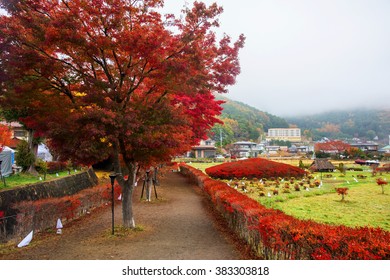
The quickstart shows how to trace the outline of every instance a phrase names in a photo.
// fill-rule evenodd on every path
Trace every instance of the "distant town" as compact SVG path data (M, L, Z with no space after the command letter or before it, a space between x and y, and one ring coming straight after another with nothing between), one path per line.
M199 145L193 147L191 151L187 153L186 157L195 158L216 158L214 159L235 158L240 159L258 157L298 157L317 158L352 159L367 159L378 160L389 157L390 153L390 134L388 145L381 145L373 141L363 141L355 137L350 141L324 138L316 142L304 140L301 134L301 129L297 128L272 128L268 130L267 137L258 143L250 141L241 141L235 142L224 147L218 147L215 140L210 139L201 141ZM272 145L269 143L282 143L282 145Z

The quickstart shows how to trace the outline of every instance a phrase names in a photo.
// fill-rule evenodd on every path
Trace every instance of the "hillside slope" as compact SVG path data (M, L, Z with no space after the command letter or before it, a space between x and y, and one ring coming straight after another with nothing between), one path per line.
M212 130L211 137L218 142L220 139L221 131L224 145L232 143L236 141L245 140L249 140L256 141L266 133L269 128L281 128L290 127L284 119L259 110L243 103L226 98L218 95L217 99L226 102L222 104L223 110L220 120L225 124L221 125L216 125Z
M318 140L324 137L337 139L352 138L356 137L366 140L378 140L384 143L388 143L388 137L390 134L390 110L378 110L358 109L360 110L336 111L299 117L289 117L285 119L291 124L297 125L304 132L306 129L306 134L311 134L313 140Z

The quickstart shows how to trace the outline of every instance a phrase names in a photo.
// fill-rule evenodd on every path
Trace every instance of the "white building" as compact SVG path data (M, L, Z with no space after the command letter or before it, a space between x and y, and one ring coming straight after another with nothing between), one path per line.
M301 142L301 130L298 128L273 128L268 130L267 141L276 140L281 140L293 142Z
M231 155L234 156L241 158L244 157L258 157L264 149L263 145L248 141L238 141L240 142L235 142L232 149L231 150Z

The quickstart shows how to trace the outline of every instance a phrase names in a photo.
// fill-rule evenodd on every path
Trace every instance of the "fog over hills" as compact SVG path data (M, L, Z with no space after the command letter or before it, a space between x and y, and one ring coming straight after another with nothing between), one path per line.
M213 130L217 141L220 130L222 128L226 137L226 141L230 140L250 140L257 141L267 132L269 128L280 128L294 126L301 128L302 132L308 134L315 140L319 140L323 137L335 139L345 139L360 138L367 141L374 140L387 145L390 133L390 109L377 110L375 109L362 109L336 110L321 113L290 117L280 117L257 109L242 102L238 102L225 97L218 96L218 99L225 100L224 109L220 119L226 123L222 126L216 125Z

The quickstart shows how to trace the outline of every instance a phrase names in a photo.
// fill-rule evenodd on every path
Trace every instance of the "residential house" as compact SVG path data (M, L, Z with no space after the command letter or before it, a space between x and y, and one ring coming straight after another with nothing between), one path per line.
M17 149L16 148L20 141L25 140L27 141L28 137L28 133L26 129L23 126L23 125L18 122L11 122L1 121L0 123L1 125L5 125L10 127L12 131L12 136L11 141L9 145L10 148L15 149Z
M367 142L365 143L357 143L351 144L351 147L360 149L361 150L365 152L374 152L378 151L378 144L371 142Z
M230 152L232 156L235 156L239 158L246 157L258 157L261 153L263 149L262 146L256 143L248 141L241 141L233 143L233 147Z
M27 130L23 127L23 125L18 122L11 122L1 121L0 124L2 125L6 125L10 127L11 127L13 134L12 138L16 138L22 140L27 140L28 134Z
M389 154L390 152L390 145L388 145L378 150L379 152Z
M390 152L390 134L389 137L389 145L386 146L381 148L382 149L377 150L381 153L389 154Z
M208 140L201 140L199 144L199 145L192 147L192 152L195 158L211 158L215 157L217 148L215 146L215 141L210 139L206 139Z
M288 150L289 152L294 153L307 153L311 151L309 146L305 146L301 145L301 146L292 145Z

